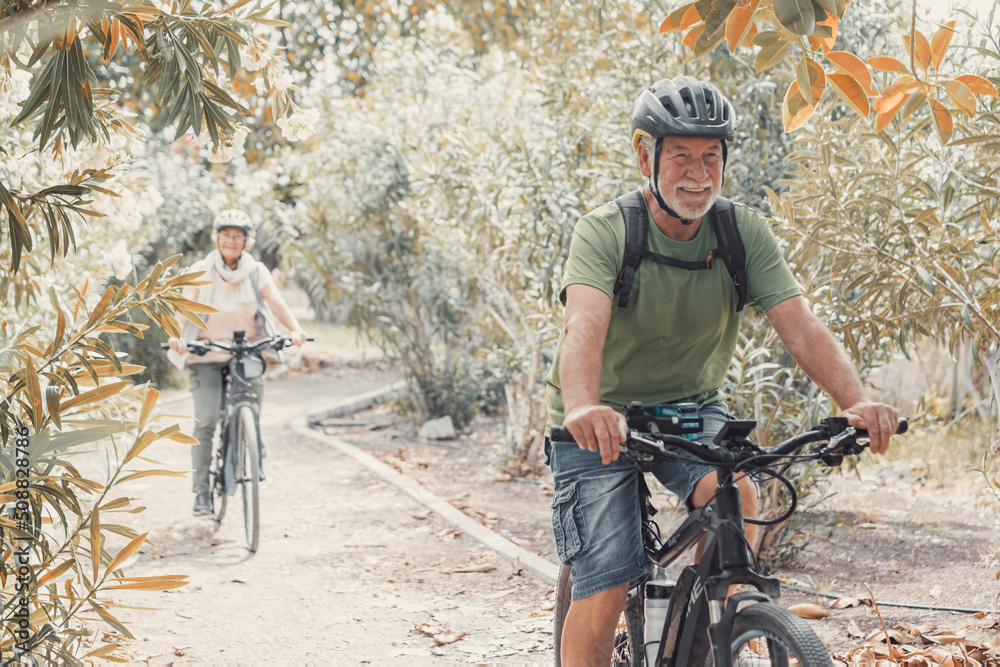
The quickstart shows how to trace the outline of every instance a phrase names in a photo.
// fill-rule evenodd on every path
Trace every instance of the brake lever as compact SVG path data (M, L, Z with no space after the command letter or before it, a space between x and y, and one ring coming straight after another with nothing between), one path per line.
M833 467L839 467L842 463L845 455L853 455L861 453L865 447L856 442L855 437L857 433L856 428L848 426L846 429L830 438L826 451L820 458L827 465Z
M642 472L650 472L659 462L676 460L675 456L665 451L662 441L648 438L635 429L629 432L628 441L620 446L625 453L624 458L635 463Z

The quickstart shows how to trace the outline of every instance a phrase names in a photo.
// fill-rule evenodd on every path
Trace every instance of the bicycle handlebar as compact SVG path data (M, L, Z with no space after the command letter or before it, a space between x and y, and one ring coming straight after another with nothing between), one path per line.
M245 342L237 345L235 340L229 344L210 340L203 340L187 341L187 347L188 351L199 356L203 356L212 348L238 355L256 351L264 347L269 346L279 351L292 345L291 337L279 335L273 335L251 342ZM169 343L161 343L160 348L165 349L170 349ZM314 337L307 337L305 341L314 341Z
M766 449L761 448L739 435L722 439L721 447L713 448L677 435L649 432L631 429L625 442L620 445L622 454L631 459L645 455L664 461L676 460L677 456L664 450L664 446L673 446L707 463L715 465L736 466L753 459L755 468L765 467L793 454L804 446L815 442L830 441L834 446L815 454L815 458L822 458L831 465L839 464L837 457L860 453L864 446L856 442L858 438L869 438L866 430L853 428L848 425L846 418L834 417L826 419L813 429ZM552 426L550 430L550 441L576 443L568 430L561 426ZM908 428L908 422L901 418L895 434L905 433Z

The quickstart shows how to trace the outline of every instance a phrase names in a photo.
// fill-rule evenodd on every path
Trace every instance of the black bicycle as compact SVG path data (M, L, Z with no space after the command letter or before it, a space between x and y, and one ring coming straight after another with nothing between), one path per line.
M767 665L821 667L833 664L822 642L803 620L772 600L780 596L779 579L759 573L743 530L744 521L740 493L733 479L742 472L758 481L775 480L787 487L791 500L784 514L771 520L745 520L765 526L788 520L798 504L793 485L781 474L796 462L819 460L830 466L839 466L845 455L859 454L866 445L857 442L868 433L849 426L846 418L829 417L812 429L766 450L747 439L757 423L750 421L728 421L714 440L716 448L680 436L690 428L675 417L655 417L636 402L625 410L630 435L620 448L620 458L634 462L643 474L662 461L706 462L716 467L718 484L713 502L693 511L669 538L661 540L644 475L639 475L644 549L654 573L631 584L615 641L613 664L634 667L712 665ZM562 630L570 604L571 566L562 566L557 587L555 613L556 666L561 665ZM675 583L668 579L665 569L704 537L700 562L684 568ZM552 442L574 442L572 436L562 427L551 428ZM671 445L694 458L688 460L664 448ZM797 453L810 443L824 443L806 454ZM752 587L729 596L731 586ZM896 433L905 433L908 424L902 419Z
M262 376L266 366L260 352L267 347L279 351L293 344L290 338L278 335L269 336L252 342L247 341L244 330L235 330L231 344L199 340L187 342L188 352L202 356L213 348L230 353L232 358L221 370L223 381L220 409L221 418L220 443L213 455L209 475L213 516L220 523L226 514L228 497L239 491L243 509L245 533L249 551L255 552L259 544L259 522L260 514L259 485L263 478L261 471L262 447L259 424L259 399L250 382Z

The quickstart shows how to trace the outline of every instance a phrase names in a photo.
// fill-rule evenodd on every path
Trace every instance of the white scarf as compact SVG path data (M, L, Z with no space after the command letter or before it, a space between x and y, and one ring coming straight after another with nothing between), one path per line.
M254 291L253 284L249 277L252 271L256 270L257 261L245 252L239 257L236 269L231 269L227 266L219 250L215 249L202 261L206 265L205 274L200 278L210 280L210 284L200 287L198 301L211 306L222 312L232 312L242 308L247 304L254 304L253 311L257 310L258 298Z

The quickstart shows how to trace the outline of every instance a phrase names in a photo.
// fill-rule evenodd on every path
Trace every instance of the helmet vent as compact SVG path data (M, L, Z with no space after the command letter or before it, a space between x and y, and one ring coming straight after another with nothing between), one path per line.
M687 112L687 117L697 117L697 112L695 106L695 104L690 91L688 88L682 88L680 93Z
M660 100L660 101L664 108L669 114L675 118L680 118L681 116L674 104L672 99L665 97Z

